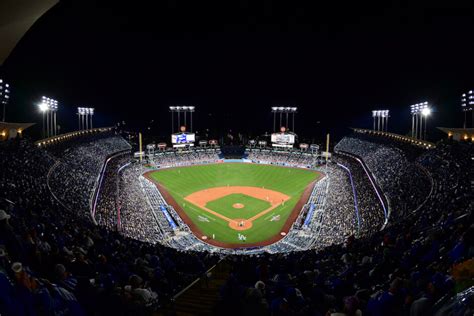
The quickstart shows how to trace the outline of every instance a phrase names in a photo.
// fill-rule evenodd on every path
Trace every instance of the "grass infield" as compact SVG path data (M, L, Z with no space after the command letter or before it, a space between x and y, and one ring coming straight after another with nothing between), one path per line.
M267 201L251 197L247 195L239 193L234 194L230 194L207 203L206 207L230 218L250 218L255 215L271 207L271 204Z
M287 219L291 219L296 204L300 207L303 192L308 191L308 186L320 177L319 173L310 170L264 165L241 163L221 163L159 170L148 173L148 177L163 187L185 214L191 222L190 226L199 239L206 235L207 242L231 247L255 245L279 236L283 229L292 223L287 223Z

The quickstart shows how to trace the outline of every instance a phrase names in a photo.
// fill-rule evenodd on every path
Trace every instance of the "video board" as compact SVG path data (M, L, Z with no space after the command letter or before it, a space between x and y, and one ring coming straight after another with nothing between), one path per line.
M271 135L271 139L272 143L285 144L294 144L295 142L295 135L290 133L274 133Z
M193 133L179 133L175 134L172 134L171 137L171 142L174 144L185 144L194 143L195 141L195 134Z

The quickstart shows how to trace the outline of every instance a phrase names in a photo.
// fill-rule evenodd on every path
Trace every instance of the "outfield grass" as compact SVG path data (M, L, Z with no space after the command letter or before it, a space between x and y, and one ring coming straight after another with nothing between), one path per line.
M210 238L214 235L216 240L227 243L254 243L264 241L281 232L283 225L301 196L308 184L317 179L319 174L311 170L295 169L266 165L239 163L222 163L169 169L165 169L151 173L150 177L164 186L200 230ZM250 186L261 187L283 193L291 197L288 201L253 222L252 228L241 232L231 229L226 221L201 209L194 205L185 201L183 198L194 192L214 187L221 187L223 186ZM206 207L230 218L248 218L269 207L268 202L247 196L239 196L239 194L232 194L214 201L208 202ZM241 209L236 209L231 205L235 203L242 203L245 207ZM247 237L245 242L239 241L238 236L239 232Z

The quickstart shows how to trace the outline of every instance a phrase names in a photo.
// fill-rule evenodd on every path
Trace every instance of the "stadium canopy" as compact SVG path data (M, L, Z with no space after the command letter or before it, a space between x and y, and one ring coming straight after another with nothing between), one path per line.
M46 12L56 4L59 0L1 0L0 5L0 66L2 65L19 41L36 21Z
M24 130L36 124L34 123L16 123L0 122L0 141L3 140L12 139L10 138L15 138L19 135L21 136Z
M469 140L474 142L474 128L454 128L440 127L436 127L440 130L449 135L447 136L449 137L453 137L451 138L458 141L462 140L469 141Z

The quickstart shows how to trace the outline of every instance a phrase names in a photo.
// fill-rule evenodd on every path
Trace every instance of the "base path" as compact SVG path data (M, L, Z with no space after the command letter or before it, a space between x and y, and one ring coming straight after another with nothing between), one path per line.
M185 200L218 217L228 222L230 227L237 230L245 230L251 228L253 221L263 216L290 199L290 196L287 195L280 192L258 187L242 186L227 186L223 187L218 187L201 190L193 193L185 197ZM206 207L207 203L231 194L242 194L268 202L272 206L248 219L245 219L247 226L240 226L236 225L236 220L227 217Z

